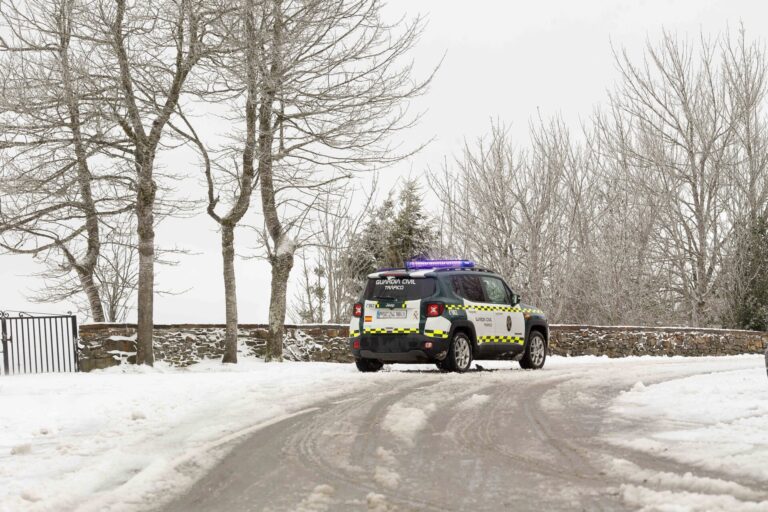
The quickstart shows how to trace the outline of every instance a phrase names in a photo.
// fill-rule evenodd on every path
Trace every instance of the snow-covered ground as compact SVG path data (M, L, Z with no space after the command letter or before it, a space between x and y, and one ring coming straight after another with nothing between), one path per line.
M399 381L419 379L418 371L435 367L395 365L380 374L359 374L352 364L316 363L266 364L249 359L234 367L208 361L183 370L160 365L154 369L126 366L85 374L53 374L14 376L0 379L0 512L83 510L88 511L146 509L183 490L227 453L237 439L271 423L314 408L328 399L344 398L347 394L372 392ZM627 483L622 488L623 499L630 505L651 510L768 510L768 504L753 490L768 486L768 381L759 355L717 358L629 358L616 361L598 357L550 358L544 372L501 372L445 377L471 384L457 408L480 410L490 397L482 393L483 386L543 382L564 383L543 397L553 411L562 408L565 399L595 403L589 389L613 381L628 389L634 381L616 375L639 375L652 370L653 375L619 395L609 406L615 435L607 439L610 443L670 459L696 469L695 474L649 472L625 460L609 460L615 474L623 475ZM442 397L421 395L422 402L394 402L383 417L382 428L404 443L427 425ZM381 452L382 465L374 479L387 489L397 485L399 476L385 463L391 454ZM480 362L485 369L517 367L510 362ZM663 490L652 482L664 480ZM695 372L693 377L677 378Z
M354 365L326 363L296 363L268 364L247 360L236 366L225 366L213 361L199 364L185 370L172 369L161 364L153 370L127 366L85 374L48 374L13 376L0 379L0 510L4 512L82 510L133 510L181 488L215 462L224 452L216 447L267 424L297 412L325 398L363 389L375 380L361 381Z
M756 502L760 497L739 483L749 483L754 488L768 489L768 381L765 370L755 357L755 368L702 374L649 385L639 382L615 400L610 410L617 420L633 426L609 440L615 444L681 463L694 470L696 475L689 472L683 475L663 473L649 474L624 461L614 461L614 470L634 483L622 487L624 498L628 503L652 510L677 510L768 511L768 501ZM661 481L668 490L660 491L648 488ZM707 478L707 471L729 478Z

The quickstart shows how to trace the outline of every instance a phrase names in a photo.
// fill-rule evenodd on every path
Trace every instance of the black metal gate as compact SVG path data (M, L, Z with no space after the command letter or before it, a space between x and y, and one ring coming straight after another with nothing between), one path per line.
M23 313L12 315L0 311L0 349L2 353L2 364L0 368L0 375L53 372L75 372L79 370L77 351L77 321L74 315L56 315L34 316Z

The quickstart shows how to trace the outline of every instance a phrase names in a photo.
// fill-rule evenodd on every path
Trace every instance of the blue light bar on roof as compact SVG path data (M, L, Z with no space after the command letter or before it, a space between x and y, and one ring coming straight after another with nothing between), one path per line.
M444 260L421 260L407 261L405 264L407 270L417 270L441 268L471 268L475 267L475 263L473 261L465 260L450 260L446 259Z

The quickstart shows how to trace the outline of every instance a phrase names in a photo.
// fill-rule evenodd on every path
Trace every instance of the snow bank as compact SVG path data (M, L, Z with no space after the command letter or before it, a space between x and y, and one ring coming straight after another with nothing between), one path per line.
M624 485L623 492L626 502L653 510L768 510L768 501L760 501L762 494L756 495L741 483L748 484L752 488L766 488L768 484L768 385L765 378L765 369L758 365L754 368L703 374L650 385L639 382L615 400L610 410L627 426L623 434L610 436L609 442L682 463L693 469L715 472L730 477L733 481L697 477L690 473L682 475L666 474L653 476L619 461L616 469L630 477L634 475L638 485ZM649 489L654 483L668 488L661 491Z
M362 382L354 366L328 363L298 363L266 364L251 360L235 366L206 362L181 370L162 365L155 368L125 366L92 373L27 375L4 377L0 384L0 511L122 510L143 508L190 484L225 453L229 442L267 423L280 420L318 401L344 392L352 380L357 391L381 378L398 378L392 374L379 376ZM320 489L311 502L321 501L328 489Z
M624 501L638 508L639 512L768 512L768 502L745 502L728 495L720 495L708 493L677 492L667 491L656 491L643 487L631 485L622 486L622 493Z

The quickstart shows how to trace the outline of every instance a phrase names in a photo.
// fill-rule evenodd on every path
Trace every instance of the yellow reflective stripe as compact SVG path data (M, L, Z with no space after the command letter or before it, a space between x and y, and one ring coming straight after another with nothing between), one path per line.
M360 335L360 331L356 330L350 330L349 337L357 337Z
M524 344L524 338L516 336L478 336L478 343L507 343Z
M364 328L364 334L413 334L419 332L419 328Z
M446 331L438 330L425 330L424 333L425 336L433 337L438 338L444 338L442 339L448 338L448 334Z

